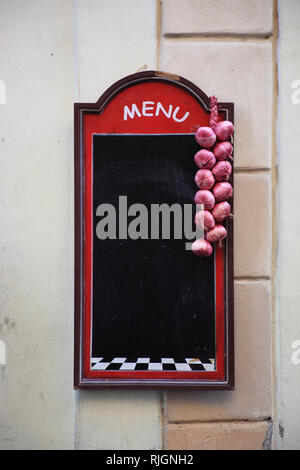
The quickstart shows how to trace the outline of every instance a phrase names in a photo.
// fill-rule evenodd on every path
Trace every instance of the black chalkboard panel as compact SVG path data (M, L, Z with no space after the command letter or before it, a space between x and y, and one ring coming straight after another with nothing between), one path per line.
M117 220L119 215L119 196L127 196L127 204L143 203L150 210L151 204L191 204L197 189L194 182L196 168L192 157L199 149L192 135L172 134L168 135L93 135L93 273L92 357L126 357L135 361L137 357L150 357L153 362L162 357L185 358L215 358L214 256L201 259L185 249L186 239L168 239L112 239L100 240L96 234L96 226L101 218L95 214L99 204L110 203L116 208Z

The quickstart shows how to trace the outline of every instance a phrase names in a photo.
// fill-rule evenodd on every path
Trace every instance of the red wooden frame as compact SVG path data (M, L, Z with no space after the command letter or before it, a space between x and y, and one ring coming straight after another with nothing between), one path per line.
M228 237L223 245L215 250L216 277L215 282L216 308L216 360L217 368L215 372L121 371L91 371L90 366L92 298L92 251L93 247L92 196L92 144L93 134L169 134L194 132L197 125L209 125L209 98L195 85L183 78L158 72L150 71L132 75L121 80L108 89L95 104L75 103L75 301L74 388L104 388L112 387L135 388L178 388L233 389L234 384L233 345L233 219L228 220ZM141 108L142 101L160 101L168 110L168 104L183 105L176 116L181 117L184 109L189 109L189 117L181 122L143 115L125 121L119 112L127 104L134 102ZM233 121L233 103L220 103L220 113L223 118Z

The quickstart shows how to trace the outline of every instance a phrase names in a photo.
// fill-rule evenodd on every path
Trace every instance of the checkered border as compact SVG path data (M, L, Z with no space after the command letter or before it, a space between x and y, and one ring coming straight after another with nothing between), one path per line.
M157 358L143 357L139 358L121 357L110 358L102 357L95 357L91 359L91 370L96 371L178 371L182 372L203 371L215 371L215 359L199 358Z

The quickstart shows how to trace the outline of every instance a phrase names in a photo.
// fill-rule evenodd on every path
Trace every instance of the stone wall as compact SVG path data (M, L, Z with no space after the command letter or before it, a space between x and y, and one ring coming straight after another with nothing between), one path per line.
M76 0L2 0L0 7L0 217L1 249L0 300L0 449L239 449L300 448L298 392L300 364L291 358L300 340L298 272L298 212L299 186L297 178L299 138L297 127L300 101L295 94L300 87L299 40L300 4L298 0ZM74 101L93 102L116 80L142 69L157 69L181 75L197 84L207 95L216 94L219 100L235 102L235 326L236 388L233 392L183 391L73 391L73 192L73 105Z
M276 158L273 129L276 116L276 64L274 58L276 51L276 16L273 1L257 0L246 1L234 0L209 1L205 0L163 0L162 5L162 32L160 44L160 69L179 74L194 82L209 95L217 94L219 101L235 101L235 232L234 236L235 256L234 266L235 282L235 331L236 387L235 392L166 392L165 397L165 445L167 449L178 448L180 440L185 448L254 448L262 449L273 412L272 373L272 298L273 294L275 245L273 235L275 213L273 192L276 168Z

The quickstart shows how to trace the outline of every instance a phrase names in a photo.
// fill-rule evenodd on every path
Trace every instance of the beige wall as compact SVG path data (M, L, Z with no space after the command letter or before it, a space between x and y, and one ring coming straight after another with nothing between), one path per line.
M279 168L278 205L279 209L278 228L278 242L277 295L277 349L276 353L277 389L276 443L278 449L300 449L300 410L299 401L300 379L300 321L299 308L300 302L299 279L299 260L300 244L299 233L300 227L299 206L299 186L297 173L300 166L299 159L300 137L299 131L300 93L300 36L299 32L300 16L300 2L296 0L280 0L279 5L279 29L280 33L279 50L279 134L278 138L279 150Z
M6 365L0 368L0 449L69 448L74 444L74 394L72 389L73 309L73 158L72 106L75 92L74 74L72 1L30 1L14 0L0 2L0 75L6 86L6 105L0 105L1 210L0 221L1 243L0 338L7 344Z
M0 345L6 347L6 361L0 361L0 449L69 449L197 449L300 448L299 413L296 401L300 383L299 367L291 361L293 341L300 340L297 276L297 204L298 196L297 165L298 107L291 101L292 83L299 79L299 6L298 0L279 0L280 37L279 50L279 169L277 165L277 71L277 1L271 0L62 0L2 0L0 4L0 190L1 274ZM216 94L220 101L235 101L235 324L236 390L232 392L73 391L73 101L96 101L101 93L119 78L135 72L143 66L179 74L194 82L209 95Z

